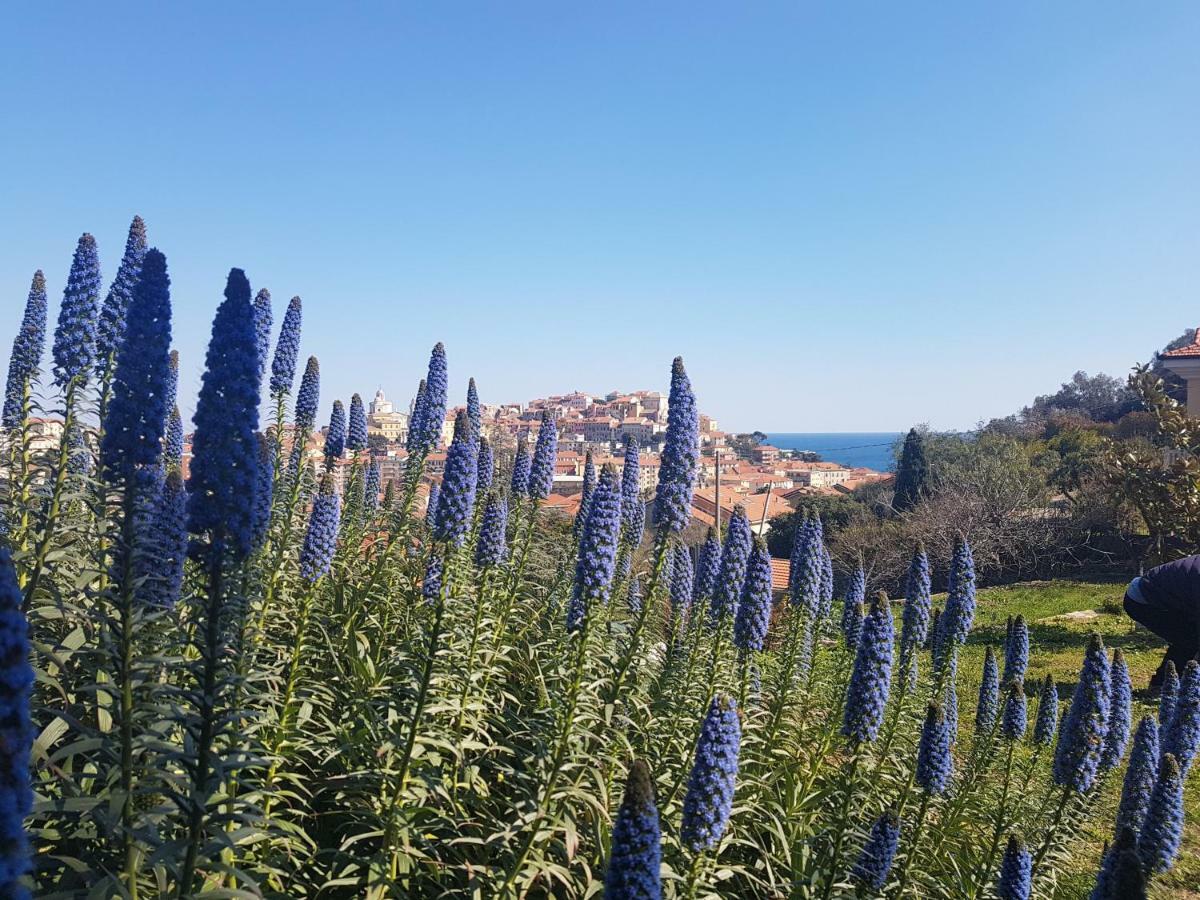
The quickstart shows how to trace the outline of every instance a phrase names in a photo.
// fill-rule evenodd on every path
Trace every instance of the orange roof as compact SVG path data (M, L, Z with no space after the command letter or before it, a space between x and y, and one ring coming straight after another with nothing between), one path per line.
M790 564L789 560L772 558L770 560L773 593L779 593L788 591L789 581Z
M1200 328L1198 328L1195 333L1193 344L1163 353L1160 355L1165 358L1200 357Z

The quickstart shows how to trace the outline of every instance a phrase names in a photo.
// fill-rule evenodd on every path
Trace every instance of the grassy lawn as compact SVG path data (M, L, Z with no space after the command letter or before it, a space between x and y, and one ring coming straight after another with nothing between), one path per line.
M960 704L964 718L972 717L985 647L988 643L999 649L1003 643L1007 617L1022 614L1030 626L1031 650L1028 683L1032 685L1049 673L1056 679L1061 699L1068 700L1073 690L1089 635L1098 631L1109 648L1121 647L1130 666L1135 693L1134 723L1156 707L1146 693L1147 682L1163 657L1163 643L1122 614L1124 583L1050 581L981 589L976 626L960 668ZM1200 779L1191 777L1186 790L1188 821L1184 845L1173 871L1156 879L1151 896L1157 898L1200 898ZM1078 869L1060 884L1058 898L1087 898L1104 841L1111 835L1111 815L1120 789L1119 779L1107 784L1103 815L1093 819L1085 836L1086 850L1077 855ZM935 605L942 605L945 596L935 598Z

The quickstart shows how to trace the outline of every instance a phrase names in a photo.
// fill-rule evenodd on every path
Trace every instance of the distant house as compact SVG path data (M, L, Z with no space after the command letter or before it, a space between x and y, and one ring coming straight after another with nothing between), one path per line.
M1187 398L1186 405L1189 416L1200 418L1200 329L1198 329L1192 344L1173 350L1162 353L1160 358L1168 369L1183 379L1186 383Z

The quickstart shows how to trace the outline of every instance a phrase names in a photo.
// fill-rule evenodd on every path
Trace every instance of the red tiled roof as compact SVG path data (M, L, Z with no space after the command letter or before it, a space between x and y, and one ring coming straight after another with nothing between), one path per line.
M781 559L771 558L770 561L773 593L779 593L786 592L788 588L790 566L790 562L785 559Z
M1200 327L1196 331L1192 344L1184 347L1162 353L1161 357L1166 358L1195 357L1200 357Z

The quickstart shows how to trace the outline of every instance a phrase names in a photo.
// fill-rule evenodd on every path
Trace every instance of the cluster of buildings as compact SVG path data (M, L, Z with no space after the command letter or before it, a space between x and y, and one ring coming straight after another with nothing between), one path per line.
M493 447L502 470L507 469L520 439L533 444L544 412L554 418L558 429L558 450L553 491L545 506L572 517L578 510L588 454L597 468L608 462L622 467L626 439L635 439L640 449L640 478L644 496L650 497L658 477L659 457L667 423L668 397L657 391L612 392L602 396L578 392L535 399L525 404L482 405L482 431ZM714 418L700 414L701 462L693 505L693 521L705 527L716 523L718 506L722 523L727 521L735 505L744 505L756 531L765 531L771 518L801 507L807 497L852 492L864 486L891 479L892 475L830 462L814 462L767 444L752 447L749 458L739 458ZM404 448L412 408L398 409L379 389L368 405L368 428L372 438L370 453L381 466L383 483L401 478L407 454ZM438 480L442 473L458 407L447 411L440 446L426 460L426 480ZM315 461L323 455L323 435L313 435L306 454Z
M640 480L644 498L650 498L657 480L668 409L667 397L655 391L613 392L601 397L581 392L532 400L526 404L483 405L481 429L492 445L501 471L508 471L519 440L533 444L544 412L557 423L559 443L552 493L544 506L571 517L578 513L588 455L598 470L605 462L622 467L626 440L636 440L640 451ZM797 509L811 496L847 493L892 477L888 474L821 461L810 461L767 444L750 448L748 458L739 457L713 418L700 415L701 459L692 509L694 523L704 528L729 519L735 505L743 505L756 531L767 531L769 519ZM380 389L368 405L369 456L380 465L383 484L402 479L407 456L405 445L412 408L397 409ZM447 411L439 447L427 457L423 493L442 475L458 407ZM61 420L33 419L31 431L35 452L57 449L62 433ZM320 464L324 454L324 431L311 435L303 456L310 464ZM344 458L333 473L340 481L352 460ZM185 445L184 474L190 459L190 434Z

